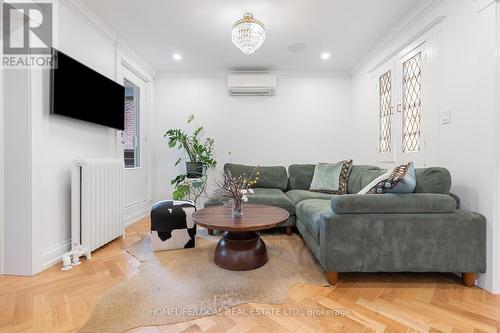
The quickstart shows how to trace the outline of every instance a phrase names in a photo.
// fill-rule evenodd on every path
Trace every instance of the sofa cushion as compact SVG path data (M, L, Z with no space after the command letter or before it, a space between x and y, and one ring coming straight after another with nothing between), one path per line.
M454 198L448 195L429 193L421 193L419 194L389 194L379 195L375 194L334 196L331 200L331 205L332 211L336 214L380 214L384 213L388 214L405 213L411 214L420 213L451 213L457 208L457 204Z
M288 167L289 180L289 184L288 188L291 190L309 190L313 177L316 165L314 164L293 164Z
M376 194L392 193L405 194L413 193L415 189L416 183L415 170L413 166L413 162L410 162L400 165L376 178L362 189L358 194L365 194L369 193Z
M262 204L274 206L282 208L288 211L290 215L295 215L295 205L292 201L283 191L279 189L265 188L255 188L254 190L255 194L248 196L249 200L249 203Z
M353 165L351 168L347 183L347 194L353 194L358 193L363 187L363 175L367 172L371 171L375 171L379 172L381 169L375 166L365 165ZM364 185L366 186L369 182ZM372 180L376 178L375 176Z
M415 169L415 174L416 182L415 193L432 193L449 194L452 182L450 173L446 168L438 167L431 167L427 168L419 168ZM376 170L370 170L365 172L362 176L362 183L363 187L367 186L372 181L385 172L384 170L380 169ZM351 177L353 173L351 170Z
M208 207L216 206L224 204L228 199L215 195L211 195L207 200L205 200L203 205L205 208Z
M419 168L415 170L416 180L416 184L415 193L432 193L449 194L452 182L450 173L446 168L438 167L431 167L427 168Z
M309 190L313 177L316 164L294 164L289 166L288 170L289 176L289 190ZM374 171L378 173L383 172L383 170L375 166L365 165L353 165L352 164L347 183L347 193L353 194L358 192L367 184L376 177L372 178L364 184L361 177L367 172Z
M279 189L259 188L254 188L254 194L248 196L248 202L255 204L262 204L279 207L285 209L291 216L295 216L295 205L292 201L283 191ZM208 207L223 204L229 200L228 198L221 197L216 194L209 199L210 200L205 201L204 207Z
M369 170L365 172L361 175L361 179L362 189L366 187L368 185L374 180L387 172L385 169L375 169L373 170ZM355 193L351 193L354 194L359 193L359 191Z
M334 194L346 194L347 181L352 164L352 160L345 160L337 163L318 163L316 166L312 182L311 183L310 191Z
M259 166L258 170L260 173L259 179L254 187L259 188L267 188L285 190L287 189L288 179L286 168L282 166ZM248 177L255 171L256 166L243 165L239 164L226 163L224 166L225 171L230 171L233 176L239 176L245 173Z
M297 204L302 201L310 199L320 199L329 200L335 195L331 194L316 192L314 192L306 190L291 190L286 192L286 195L295 203L293 204Z
M320 219L322 214L331 214L330 200L314 199L309 200L304 200L297 204L296 208L296 212L297 220L299 220L315 240L315 241L319 243L320 237Z

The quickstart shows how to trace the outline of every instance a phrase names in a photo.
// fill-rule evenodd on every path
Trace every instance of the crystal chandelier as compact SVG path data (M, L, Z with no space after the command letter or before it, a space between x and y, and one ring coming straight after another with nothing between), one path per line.
M248 55L254 53L263 43L266 37L265 27L263 23L255 19L251 13L245 13L243 19L236 21L233 27L232 34L232 41L243 53Z

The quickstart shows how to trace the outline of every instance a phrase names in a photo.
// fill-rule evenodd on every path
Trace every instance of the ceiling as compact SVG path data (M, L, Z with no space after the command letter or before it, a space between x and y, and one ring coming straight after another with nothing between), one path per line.
M83 0L81 1L117 33L147 62L160 74L165 73L213 72L237 70L264 70L302 72L348 72L362 59L393 26L424 0L146 0ZM263 46L252 55L245 55L231 43L232 24L246 12L251 12L266 25L267 38ZM320 56L324 52L332 53L330 59L322 60ZM182 54L182 60L173 60L173 53Z

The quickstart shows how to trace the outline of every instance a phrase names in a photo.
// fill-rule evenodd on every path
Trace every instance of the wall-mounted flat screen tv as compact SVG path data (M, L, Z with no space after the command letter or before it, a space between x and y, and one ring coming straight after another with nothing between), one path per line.
M53 49L53 54L56 66L51 71L51 113L69 117L102 125L120 130L124 130L124 112L125 90L123 86L86 66L60 51Z

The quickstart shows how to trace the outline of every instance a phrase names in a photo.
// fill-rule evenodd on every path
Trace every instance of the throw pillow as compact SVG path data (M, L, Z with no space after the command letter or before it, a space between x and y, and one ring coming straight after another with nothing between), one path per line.
M415 172L412 161L408 163L400 165L378 177L362 189L358 194L374 193L378 194L379 193L413 193L415 188L416 182Z
M352 160L347 160L337 163L318 163L316 166L310 187L310 191L341 195L346 193L348 176L352 165Z
M392 193L403 194L414 193L416 186L416 176L414 167L413 162L408 162L407 167L406 174L391 188L386 188L386 193Z

